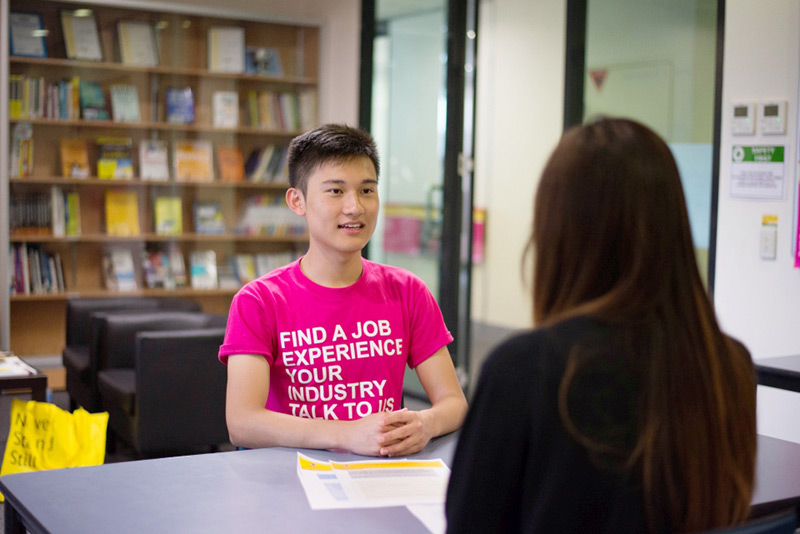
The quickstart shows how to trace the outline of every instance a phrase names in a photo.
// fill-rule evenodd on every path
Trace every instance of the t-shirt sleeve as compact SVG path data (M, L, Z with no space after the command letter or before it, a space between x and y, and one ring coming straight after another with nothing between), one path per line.
M438 304L429 290L422 280L416 277L411 277L409 284L412 297L409 301L411 308L409 312L410 318L411 333L408 365L412 369L433 355L440 349L453 341L453 337L447 328Z
M256 291L257 286L250 284L242 289L234 296L229 313L224 341L220 348L219 359L223 364L227 364L228 356L238 354L259 354L265 356L269 364L273 364L274 352L275 327L269 298L263 296L268 293L262 288L261 292Z

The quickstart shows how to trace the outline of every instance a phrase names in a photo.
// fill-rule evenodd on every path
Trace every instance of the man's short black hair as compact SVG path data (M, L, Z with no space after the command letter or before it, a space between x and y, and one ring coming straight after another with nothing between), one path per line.
M290 186L300 190L305 196L308 178L315 169L328 162L344 162L359 157L368 157L373 164L377 175L379 174L379 158L376 144L370 134L359 129L342 124L326 124L303 134L293 139L288 149L288 165Z

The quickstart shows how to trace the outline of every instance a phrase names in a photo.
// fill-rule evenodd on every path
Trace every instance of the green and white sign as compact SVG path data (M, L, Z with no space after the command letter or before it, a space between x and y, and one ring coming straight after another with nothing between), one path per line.
M780 200L784 198L784 171L785 167L783 146L751 146L733 145L732 150L730 192L731 197Z

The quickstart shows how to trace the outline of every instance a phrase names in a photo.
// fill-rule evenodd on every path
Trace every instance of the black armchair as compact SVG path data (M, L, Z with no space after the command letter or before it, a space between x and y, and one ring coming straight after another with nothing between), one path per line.
M141 457L190 453L229 442L225 416L226 370L216 357L224 336L226 316L212 314L169 312L155 312L143 314L110 314L98 319L102 321L98 346L101 367L98 373L98 387L101 408L109 412L109 426L112 448L115 437L119 437L131 445Z
M134 313L160 310L193 311L199 312L201 308L198 303L185 299L175 298L125 297L115 298L86 298L68 299L66 307L66 342L62 354L62 360L66 373L66 387L70 400L70 408L73 409L79 405L91 412L100 410L96 382L96 370L91 363L91 347L94 336L91 331L91 314L103 312L117 312Z

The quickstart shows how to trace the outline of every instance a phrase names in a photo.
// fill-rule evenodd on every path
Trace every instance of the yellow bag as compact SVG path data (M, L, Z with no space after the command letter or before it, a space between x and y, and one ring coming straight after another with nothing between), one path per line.
M108 413L104 412L92 414L82 409L77 409L72 413L65 411L53 404L42 402L13 399L10 417L10 428L0 475L14 473L103 464L105 454L106 432L108 420ZM0 503L5 500L0 494Z

